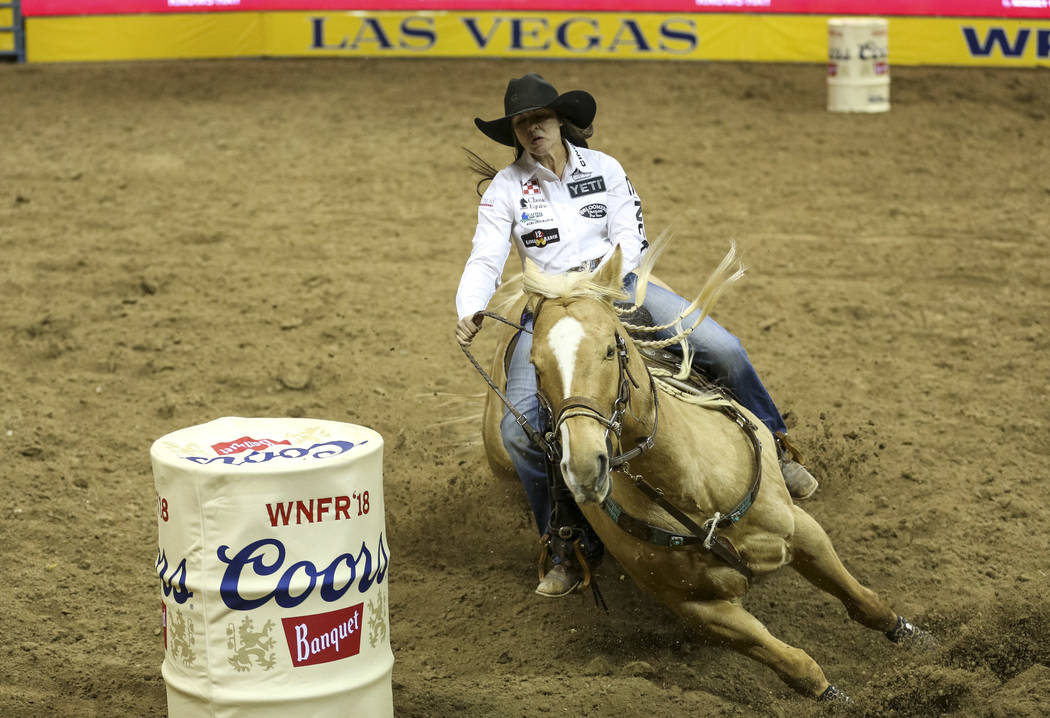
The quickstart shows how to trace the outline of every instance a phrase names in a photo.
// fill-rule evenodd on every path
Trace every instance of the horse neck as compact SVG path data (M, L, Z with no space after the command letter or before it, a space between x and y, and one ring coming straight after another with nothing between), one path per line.
M625 450L632 448L649 436L653 429L653 421L657 420L657 433L652 447L630 462L631 472L643 474L649 483L673 495L696 490L688 478L696 473L692 469L698 439L693 424L696 419L683 414L683 406L667 395L661 395L651 380L648 368L637 349L629 345L629 370L640 386L632 387L631 411L625 416L621 447Z

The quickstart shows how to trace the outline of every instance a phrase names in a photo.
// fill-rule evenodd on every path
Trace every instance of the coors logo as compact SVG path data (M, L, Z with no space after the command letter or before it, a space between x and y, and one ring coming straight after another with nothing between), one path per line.
M330 662L357 655L360 651L363 602L350 607L330 612L290 618L281 618L293 665L297 667Z
M213 444L211 448L219 455L226 455L239 453L250 450L254 451L261 448L265 448L276 445L290 445L289 440L254 439L248 436L244 436L235 440Z

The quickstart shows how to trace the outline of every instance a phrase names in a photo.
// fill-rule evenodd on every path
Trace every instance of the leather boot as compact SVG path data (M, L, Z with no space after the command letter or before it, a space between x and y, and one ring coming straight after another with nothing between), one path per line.
M551 568L540 581L535 591L539 595L553 598L566 596L578 589L582 585L583 571L574 561L558 563Z
M819 483L801 463L801 457L797 450L789 443L785 434L779 432L775 437L781 471L786 485L792 498L796 500L804 500L810 498L819 489Z

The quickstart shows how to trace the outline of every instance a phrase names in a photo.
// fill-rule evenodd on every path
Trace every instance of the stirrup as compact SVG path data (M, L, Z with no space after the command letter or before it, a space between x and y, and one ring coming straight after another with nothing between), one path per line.
M777 449L778 457L781 461L792 460L802 465L806 464L801 453L788 439L786 433L777 431L774 435L775 444Z
M552 541L551 535L547 533L540 540L542 547L538 565L538 579L542 583L549 573L559 565L568 564L574 561L582 574L581 578L567 592L555 594L537 591L541 595L552 597L560 597L576 591L582 591L592 585L592 574L590 565L582 549L582 540L578 538L571 542L573 557L563 556L561 562L548 569L547 565ZM559 539L563 543L568 543L566 539Z

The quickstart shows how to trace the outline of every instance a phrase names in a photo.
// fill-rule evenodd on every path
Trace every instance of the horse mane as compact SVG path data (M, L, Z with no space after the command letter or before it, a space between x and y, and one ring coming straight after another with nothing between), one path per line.
M677 343L681 346L682 354L679 372L653 368L649 369L660 389L688 403L710 406L723 404L728 400L717 390L695 394L683 391L663 379L667 377L679 380L688 378L691 367L692 352L687 342L688 335L708 316L714 305L728 287L743 276L744 270L739 260L735 244L731 244L729 251L708 278L698 294L680 316L670 323L657 326L639 326L623 323L624 327L633 333L649 333L672 328L676 331L670 338L658 340L644 340L635 335L631 338L637 347L663 348ZM655 262L670 241L672 235L665 231L653 243L636 271L638 282L634 305L630 307L617 306L613 302L629 298L622 288L621 269L622 257L618 247L607 264L591 272L568 272L556 275L543 273L535 263L526 259L521 283L526 294L551 299L569 299L586 298L597 299L615 310L614 315L626 314L641 306ZM699 317L688 327L681 326L683 319L699 309Z
M591 272L569 272L556 275L545 274L531 260L526 260L522 278L525 293L553 299L593 298L610 304L628 298L622 287L620 267L621 255L618 247L607 264ZM715 304L728 287L743 276L744 270L739 259L735 243L731 243L730 248L720 263L707 279L700 291L680 316L670 323L654 326L643 326L624 323L625 328L637 333L653 333L671 328L676 333L671 338L659 340L635 340L636 345L656 348L684 342L684 338L709 315ZM628 314L644 302L649 280L657 260L672 238L671 232L665 231L653 242L636 271L638 279L634 307L613 306L619 315ZM681 320L698 309L699 317L690 326L683 326Z
M613 301L627 299L628 295L623 291L619 267L620 261L618 251L610 261L616 265L616 271L604 270L600 268L592 272L567 272L555 275L543 273L532 261L526 261L522 277L523 287L526 293L545 297L549 299L564 299L591 298L611 304Z

